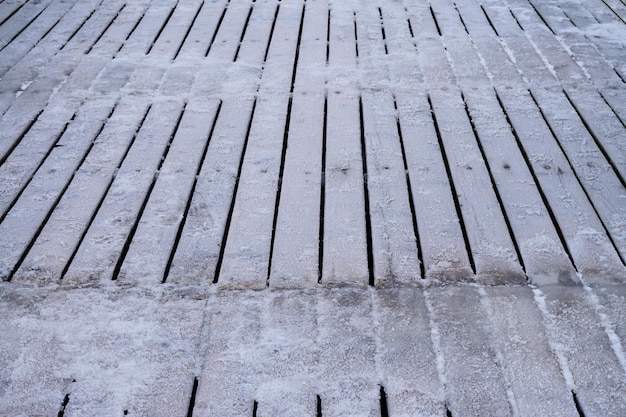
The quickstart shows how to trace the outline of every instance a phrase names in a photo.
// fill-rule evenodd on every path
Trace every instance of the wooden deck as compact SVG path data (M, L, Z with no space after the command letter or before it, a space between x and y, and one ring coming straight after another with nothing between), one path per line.
M129 416L536 416L626 416L626 90L626 3L622 0L374 0L4 0L0 2L0 396L0 415Z

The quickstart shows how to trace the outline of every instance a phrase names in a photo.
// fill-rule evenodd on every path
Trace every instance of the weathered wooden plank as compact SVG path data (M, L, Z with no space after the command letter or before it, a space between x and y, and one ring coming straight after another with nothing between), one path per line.
M50 7L47 7L41 15L23 32L18 35L11 43L0 49L0 61L2 64L0 67L0 74L3 74L23 57L30 52L30 50L43 40L42 38L47 35L49 31L61 21L68 13L73 5L71 2L52 2Z
M320 289L317 301L317 325L318 331L316 343L319 349L319 380L321 385L320 394L323 406L323 415L332 417L345 416L367 416L372 417L380 415L378 378L376 372L376 356L378 346L375 331L372 325L373 313L370 292L358 289Z
M582 94L578 91L572 91L568 93L572 101L562 94L547 94L541 91L535 92L535 96L550 126L573 168L608 233L621 256L622 260L626 259L626 214L624 180L626 173L626 144L620 143L626 134L626 130L594 90ZM590 132L586 128L589 124L594 127Z
M579 272L583 273L591 282L618 281L623 280L624 268L602 225L570 166L568 161L555 140L545 140L552 135L528 92L514 93L498 88L498 95L524 149L525 157L532 167L536 180L541 186L560 228L570 254Z
M626 382L624 376L624 370L618 361L595 311L589 304L584 289L579 286L571 287L543 287L537 296L546 319L547 334L552 343L556 347L561 363L567 366L567 380L569 389L576 393L578 401L585 415L620 416L626 412L626 404L622 400L626 395Z
M118 279L130 282L154 283L165 279L165 273L176 241L179 225L183 219L188 201L198 168L212 134L211 129L217 114L220 102L203 99L192 99L187 105L182 119L164 162L160 170L149 199L141 215L137 229L121 267Z
M167 281L173 283L210 282L214 280L224 235L228 222L229 212L237 178L240 159L247 139L247 129L253 116L254 106L254 99L239 100L231 98L223 102L219 118L215 127L206 158L200 172L189 211L171 267Z
M507 389L515 401L514 415L540 415L573 416L577 415L575 404L571 396L547 335L542 315L534 300L532 290L527 287L490 287L479 289L482 304L488 315L490 331L494 347L501 357L502 371L508 384Z
M306 1L307 10L303 24L299 58L288 133L288 145L286 150L280 200L277 214L275 238L270 276L270 285L275 288L313 286L317 284L320 272L319 268L320 228L323 150L325 110L325 89L323 73L326 61L326 43L328 2L317 1Z
M234 59L239 43L242 34L247 23L247 18L249 13L254 11L255 3L250 0L246 0L242 2L228 2L227 8L218 31L214 39L212 44L208 44L204 53L213 58L229 62Z
M230 2L229 0L209 1L205 1L201 7L200 11L193 26L189 30L187 38L180 50L179 57L197 57L205 55L216 30L221 26L223 16L226 12Z
M414 288L379 289L374 296L373 314L378 338L380 342L378 360L378 367L381 371L380 382L385 387L389 415L400 417L405 416L442 416L446 414L441 382L438 374L437 363L432 343L430 321L422 290Z
M478 92L468 88L465 93L465 99L485 155L490 167L490 172L496 185L524 264L526 273L532 282L539 285L573 282L577 281L574 268L564 249L549 210L545 206L543 199L531 173L509 124L498 103L496 96L492 91Z
M123 56L140 54L145 55L149 50L159 33L160 28L165 24L173 10L179 2L168 1L164 1L150 4L141 17L141 19L128 38L123 42L122 46L117 55L118 56Z
M65 133L43 164L33 177L15 205L10 210L0 225L0 251L3 255L0 268L0 273L3 280L10 279L14 271L19 264L23 255L29 248L31 242L45 222L63 194L75 171L81 164L91 148L92 143L109 116L116 102L109 100L93 100L83 107L78 115L76 122L69 126ZM25 218L29 219L28 223L23 222Z
M28 280L36 282L52 282L59 279L79 244L115 176L115 172L122 162L124 156L139 128L148 106L145 100L123 100L118 106L95 142L92 150L74 176L68 188L49 218L18 271L14 275L13 280Z
M487 315L483 307L477 290L468 286L457 286L430 289L425 293L437 341L435 349L439 369L445 382L446 404L452 415L496 415L507 416L514 415L511 402L506 392L509 382L503 373L502 364L499 360L499 352L490 338Z
M374 284L417 283L421 276L418 244L413 221L413 208L410 201L405 166L405 155L395 112L397 105L390 91L382 91L376 85L390 79L385 67L378 65L387 57L388 49L382 35L384 28L384 21L381 17L382 12L368 8L362 8L362 13L357 16L357 31L359 39L361 62L365 68L364 82L373 87L363 89L359 106L367 166L367 179L369 195Z
M254 118L252 123L242 167L240 180L223 257L219 278L220 285L230 287L265 288L268 279L271 247L282 153L285 136L285 127L290 115L289 94L292 79L290 71L284 70L297 64L296 57L302 16L305 10L301 2L290 5L283 5L279 13L274 35L260 87Z
M200 8L204 4L203 0L192 0L177 4L171 16L157 38L151 46L149 53L157 55L159 59L174 59L185 38L187 30L192 23Z
M326 152L324 210L324 229L322 277L322 283L338 283L367 284L369 279L368 253L366 231L366 220L362 152L360 140L359 96L353 75L356 65L356 47L354 35L354 15L348 4L343 7L334 4L331 9L330 19L329 68L327 90Z
M65 283L79 283L111 279L118 260L136 221L147 194L154 181L155 175L182 112L183 104L179 101L166 101L154 103L151 111L122 165L117 173L114 181L95 218L64 277Z
M52 2L51 0L45 0L38 2L28 2L14 14L9 17L0 27L0 49L5 47L30 26L42 15Z
M385 26L388 50L394 61L390 65L390 77L398 83L393 86L398 112L397 117L402 136L416 217L426 278L443 278L452 279L465 278L472 273L454 203L448 178L434 127L431 113L424 90L422 72L414 67L418 60L416 48L417 41L410 33L414 26L411 22L424 24L406 10L395 7L385 7L383 11L384 21L392 23ZM436 30L431 18L432 31Z
M430 96L440 135L455 186L469 244L469 248L472 252L478 280L488 282L525 282L524 276L500 206L497 200L486 166L475 139L460 96L458 92L433 91Z

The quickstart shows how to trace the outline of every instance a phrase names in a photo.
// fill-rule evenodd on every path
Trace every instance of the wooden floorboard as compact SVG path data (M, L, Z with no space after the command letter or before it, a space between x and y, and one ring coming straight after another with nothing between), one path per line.
M0 0L0 335L0 415L416 416L548 415L623 416L626 409L625 309L626 263L626 7L624 0L541 1L537 0L349 1L319 0Z

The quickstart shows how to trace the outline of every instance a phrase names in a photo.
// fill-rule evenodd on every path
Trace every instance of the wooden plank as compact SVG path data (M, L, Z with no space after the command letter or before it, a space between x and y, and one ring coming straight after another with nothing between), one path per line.
M570 254L579 272L592 282L621 281L623 274L623 266L614 248L606 235L603 227L563 153L555 140L544 140L552 136L528 92L510 92L503 89L497 89L499 96L525 151L526 157L532 166L536 179L541 186L560 228Z
M491 91L479 92L466 88L465 99L485 155L490 167L490 172L497 187L519 250L524 263L526 274L533 283L540 285L573 282L577 281L574 268L564 249L549 210L545 207L540 191L531 173L496 97Z
M386 392L389 415L400 417L445 415L446 411L443 402L442 384L438 375L437 364L430 335L431 331L429 317L422 290L415 288L380 289L373 298L374 302L373 315L376 319L377 336L380 341L379 355L377 362L382 374L380 383L383 384Z
M21 8L26 4L27 0L16 0L14 1L6 0L0 3L0 22L4 23L11 17L17 13L18 13Z
M626 173L626 145L620 142L626 134L625 129L595 91L588 91L586 95L578 91L572 91L567 94L572 101L562 94L546 94L541 91L536 91L535 96L560 145L566 154L589 198L621 257L622 261L626 258L626 216L624 180ZM588 120L594 130L588 131L585 124ZM606 159L607 154L611 160Z
M132 35L147 11L150 5L149 1L143 0L141 1L134 1L131 3L125 3L125 7L121 11L110 26L103 32L100 38L93 43L87 53L111 57L115 56Z
M375 331L372 325L373 316L372 303L369 290L344 288L346 289L321 289L317 301L317 325L318 331L316 343L319 349L319 380L322 386L319 394L321 398L323 415L333 417L349 417L364 416L372 417L380 415L378 378L376 372L376 355L378 346Z
M230 3L230 0L221 0L219 1L205 1L202 6L194 24L190 29L188 36L181 49L179 55L182 57L195 57L204 56L215 33L215 31L221 27L222 20Z
M219 284L223 287L240 287L260 289L266 286L269 270L270 255L279 178L285 135L285 126L288 120L291 73L285 70L296 64L295 60L301 20L304 10L301 2L289 6L283 5L280 10L261 85L241 171L239 186L233 211L219 276Z
M45 222L63 194L75 171L81 165L84 158L90 150L94 139L110 114L116 102L110 100L94 100L90 102L82 109L75 122L70 126L44 163L37 172L22 194L19 199L6 216L0 225L0 253L3 253L0 269L1 278L5 280L10 279L14 271L20 262L24 253L28 249L32 239L37 236L39 229ZM30 219L25 225L24 218Z
M250 18L243 34L243 39L239 44L238 49L234 58L236 62L241 63L242 67L248 66L256 67L260 67L264 64L265 54L268 49L268 40L273 27L275 27L275 20L282 4L273 0L255 1Z
M212 45L207 45L205 52L209 57L228 62L233 60L242 34L247 23L247 18L249 13L254 11L255 5L251 0L246 0L242 2L229 2L223 20Z
M117 173L112 185L72 262L64 278L64 283L83 283L111 279L118 259L140 211L146 195L154 180L156 172L176 126L177 120L182 114L183 103L179 101L165 101L154 103L151 111L121 167Z
M158 37L152 45L149 53L157 55L159 60L166 59L173 59L181 46L189 27L192 23L196 14L203 3L203 0L193 0L182 3L177 3L171 17L163 28Z
M166 1L166 2L151 3L147 10L143 14L139 23L134 29L130 36L124 42L117 56L122 56L142 54L145 55L158 35L160 29L166 22L171 13L176 6L177 2Z
M52 2L51 0L36 2L28 2L25 6L21 8L5 22L0 27L0 49L5 47L10 43L34 22L38 18L42 15L45 10L49 7Z
M155 283L165 279L166 269L177 238L179 225L183 218L198 168L211 135L211 129L217 114L220 102L203 99L192 99L187 104L185 112L168 151L167 158L163 163L146 206L141 215L137 229L121 267L118 279L128 282Z
M577 399L585 415L621 416L626 412L626 404L622 400L626 394L626 382L624 378L624 371L613 351L608 338L593 308L588 304L585 290L579 286L573 287L544 287L537 295L545 317L548 335L553 345L557 347L557 354L561 362L567 366L568 388L576 393ZM593 349L587 348L593 345Z
M52 2L50 7L47 7L41 15L27 29L14 39L11 43L0 49L0 62L2 62L0 69L0 74L3 74L22 58L46 36L51 29L59 23L62 18L66 16L72 6L75 6L70 2Z
M489 287L479 289L481 301L489 317L489 324L492 328L491 335L494 347L501 355L502 371L508 384L507 388L515 401L515 415L542 415L575 416L577 411L554 353L544 326L543 316L534 301L534 295L529 287Z
M425 292L426 298L438 343L435 347L439 369L445 382L446 404L452 415L513 415L512 405L507 394L508 381L498 357L500 353L494 345L489 333L488 317L483 307L477 290L468 286L457 286L430 289Z
M307 9L303 25L298 66L288 133L288 145L286 150L280 200L277 215L275 237L270 275L270 285L274 288L313 286L317 284L320 272L319 268L320 230L323 147L325 111L325 82L323 74L326 61L326 43L328 2L315 0L306 2Z
M417 41L410 33L409 23L428 24L417 20L417 16L395 7L387 7L383 9L385 22L392 22L385 27L388 49L396 64L390 65L390 77L398 82L394 87L398 111L398 120L402 134L417 223L426 278L439 278L454 279L465 278L472 273L460 226L452 197L450 186L423 85L423 73L415 68L415 63L418 59L416 48ZM431 18L430 23L434 32L434 23Z
M357 284L367 284L369 280L368 252L367 243L365 200L363 180L363 167L360 138L359 95L353 75L356 67L356 47L354 35L354 18L352 10L346 6L333 5L330 16L329 64L327 89L328 99L327 107L326 152L324 210L324 228L322 282L332 284L344 283Z
M357 16L357 30L359 39L360 53L367 71L364 80L371 88L363 89L359 103L367 165L367 179L369 195L374 284L418 283L421 278L419 251L413 220L413 208L410 203L405 165L405 155L395 114L397 105L391 93L375 87L379 84L389 79L386 69L377 64L386 58L388 50L382 36L384 21L381 17L381 13L368 8L362 8L363 12Z
M224 100L207 154L199 175L191 204L167 281L171 283L185 283L210 282L214 280L224 235L228 222L229 212L237 178L240 159L247 139L247 131L254 107L254 100L229 98ZM247 119L242 122L242 116Z
M26 280L37 282L53 282L61 278L64 269L72 257L114 178L117 169L123 161L123 157L133 140L148 109L148 103L144 100L124 99L117 107L96 141L92 150L74 176L71 183L49 218L18 271L14 274L13 281Z
M460 96L458 92L433 91L430 96L440 135L455 186L469 244L476 267L477 280L487 282L524 282L525 279L500 206L498 202L483 159L475 139Z

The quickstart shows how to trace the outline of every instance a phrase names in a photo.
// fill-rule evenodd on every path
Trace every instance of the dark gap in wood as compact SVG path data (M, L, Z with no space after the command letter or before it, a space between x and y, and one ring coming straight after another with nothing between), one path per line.
M70 399L70 395L68 394L66 394L63 401L61 405L61 408L57 415L57 417L64 417L65 411L66 408L69 403Z
M523 31L525 30L521 24L516 16L510 8L509 11L511 15L514 19L520 29Z
M77 34L91 18L98 9L102 3L102 0L90 13L83 21L79 26L80 27L76 28L70 36L59 49L59 52L63 50L72 40Z
M589 194L584 186L571 161L557 137L557 136L531 91L530 93L532 98L550 132L552 136L565 158L580 187L585 195L588 201L601 224L608 238L622 263L622 264L626 265L626 264L621 254L604 221L598 212ZM604 155L604 151L587 125L573 103L569 98L564 89L563 92L574 109L585 125L585 126ZM625 186L623 180L609 159L608 162L613 168L617 177L621 182L623 187Z
M626 24L626 22L611 6L604 0L601 1L606 5L606 7L610 9L613 14L620 20L624 23Z
M234 54L233 62L236 62L237 59L239 54L240 49L246 33L252 13L254 9L255 2L253 1L250 6L249 11L246 18L238 44L235 55Z
M253 417L257 417L258 406L258 402L255 400L253 404Z
M481 3L480 7L483 12L484 15L488 22L488 23L498 38L500 36L497 30L493 24L489 16L484 8L482 4Z
M198 385L198 378L194 377L193 385L192 387L192 391L190 397L188 410L187 417L193 417L193 413L195 405L197 391Z
M584 414L583 408L581 404L578 399L577 394L572 390L571 392L574 403L577 411L579 415L579 417L585 417L585 412Z
M156 183L160 171L163 164L166 159L171 147L171 144L175 137L180 126L187 105L186 101L179 115L173 131L170 136L166 145L151 183L147 192L144 197L144 199L132 227L127 236L119 257L118 257L111 279L113 280L117 280L123 263L127 254L141 219Z
M322 401L320 395L317 395L316 398L316 417L323 417L322 410Z
M455 9L459 17L461 23L467 35L468 34L469 36L469 32L468 29L460 12L456 3L453 3Z
M554 226L563 248L567 255L574 269L578 271L577 267L560 226L542 187L533 168L532 163L520 138L516 130L511 121L507 111L496 89L494 88L495 94L500 107L504 115L518 146L539 193L543 203L549 215ZM529 89L528 92L533 100L535 99Z
M626 128L626 124L617 113L613 107L607 100L604 95L601 91L598 91L603 100L611 110L615 116L620 122L624 128L625 130Z
M567 13L561 6L557 4L556 6L570 22L572 25L578 29L578 27L575 23ZM584 37L588 40L590 40L586 37L587 36L583 34Z
M124 410L123 413L123 415L128 415L128 410Z
M450 409L448 404L444 404L446 411L446 417L453 417L453 415Z
M96 39L93 43L85 53L85 54L89 54L91 52L93 48L100 40L112 25L119 16L122 11L126 6L126 4L123 4L122 6L115 15L109 22Z
M411 37L414 38L414 34L412 26L410 19L411 18L407 18L407 23L409 31Z
M17 262L13 267L6 280L10 282L15 274L19 269L49 220L57 206L72 182L76 174L80 169L93 147L96 141L102 132L108 121L111 117L117 105L115 102L108 116L102 123L98 131L95 135L87 149L83 154L77 166L64 186L55 199L52 205L46 214L42 222L38 227L34 235L25 249ZM47 156L49 155L54 146L53 146Z
M45 33L41 37L35 44L31 49L33 49L51 33L54 29L60 22L68 13L71 9L68 9Z
M153 47L156 43L160 37L163 31L169 22L175 10L178 5L179 1L177 0L177 1L174 5L170 10L166 18L156 35L145 54L148 55L151 51Z
M436 27L437 32L439 36L442 36L442 33L439 25L434 11L431 5L429 3L429 6L430 12Z
M213 119L211 127L206 141L205 142L201 156L197 166L192 186L187 198L187 202L183 214L181 221L180 221L174 243L170 251L162 279L162 283L165 283L169 274L182 234L191 206L200 173L201 173L202 167L208 152L208 148L213 136L220 113L222 105L221 99Z
M626 79L622 75L616 68L613 68L614 71L618 77L622 82L622 83L626 83Z
M129 39L138 27L144 18L146 14L147 10L143 10L145 11L143 13L135 23L130 31L125 38L121 43L118 49L113 55L112 59L114 59L120 51L121 51L125 44Z
M581 121L585 127L585 128L594 141L604 157L612 168L615 174L624 188L626 188L626 183L624 179L621 175L615 163L609 154L606 150L598 137L594 132L589 124L569 95L565 89L562 89L563 93Z
M235 205L242 169L252 125L257 103L257 99L255 98L252 108L250 118L248 124L244 142L241 154L230 205L229 211L227 217L217 262L213 282L214 284L218 283L221 266L223 262L224 254Z
M384 21L381 8L379 6L378 9L380 20L381 35L382 35L383 42L385 53L386 54L388 54L388 50L384 25Z
M135 141L137 136L147 117L152 106L151 104L146 110L140 122L135 130L134 134L117 166L115 171L110 180L104 192L101 196L97 206L93 212L74 249L60 275L60 280L63 280L73 261L88 231L95 220L96 216L103 204L106 197L107 196L116 176L118 170L119 170L128 154Z
M280 8L280 3L278 3L276 7L270 33L266 47L263 60L263 65L265 65L269 53L269 49L272 41L276 23Z
M20 133L17 138L2 157L0 157L0 167L2 166L15 149L21 142L23 139L29 132L33 126L38 120L41 115L44 111L42 108L37 114L24 128Z
M327 119L328 107L327 94L325 94L324 103L323 131L322 134L322 148L321 171L321 181L320 204L319 235L318 267L318 283L322 283L323 271L324 243L324 227L325 205L325 185L326 163L327 130Z
M477 144L488 173L492 187L496 196L501 211L511 239L522 270L526 273L526 270L523 258L510 221L503 202L489 163L477 130L469 110L467 103L463 94L461 94L466 114L469 121Z
M365 138L364 119L364 115L362 101L362 97L359 95L359 107L360 129L361 150L363 175L363 183L365 210L366 235L369 278L369 286L375 286L374 262L373 255L372 230L370 212L370 206L368 180L367 159L366 142Z
M445 149L442 137L430 96L427 96L432 119L436 133L446 172L449 180L452 196L464 241L469 262L473 273L476 274L476 268L470 243L459 200L451 170Z
M67 130L69 126L76 116L76 111L72 117L64 126L55 139L52 144L47 151L45 155L41 160L26 182L22 186L7 208L5 212L0 216L0 223L2 223L7 215L15 205L38 171L45 162L50 155L52 151L57 145L60 140Z
M230 0L228 0L226 4L223 9L217 24L214 30L212 37L205 53L204 56L207 57L213 45L223 21L230 4Z
M4 19L1 21L0 22L0 26L1 26L11 18L23 8L28 2L26 1L19 6Z
M328 66L329 62L329 57L330 37L330 33L331 17L331 13L330 9L328 9L327 17L327 21L326 42L326 66Z
M186 31L182 41L177 50L173 58L174 61L178 56L184 45L188 37L191 30L194 26L197 19L203 7L204 7L205 1L203 0L197 10L191 22Z
M551 27L547 22L543 16L538 10L535 6L532 1L529 0L528 2L538 16L544 24L550 31L555 37L556 35L556 34Z
M21 29L1 48L0 47L0 52L4 50L7 47L20 35L42 14L49 6L52 3L50 3L47 5L38 13Z
M381 417L389 417L389 413L387 403L386 393L383 386L381 384L379 391L379 398Z
M358 60L359 56L359 50L358 45L359 41L358 40L357 25L357 21L356 12L353 12L353 20L354 32L355 48L355 52L357 60Z
M420 236L415 207L407 159L400 119L398 112L398 108L395 96L393 98L394 108L396 112L396 126L401 149L407 189L408 191L409 204L412 218L413 230L415 238L416 247L418 258L420 265L420 275L422 279L426 278L424 261L423 260L423 255Z
M288 145L293 99L293 93L297 74L297 70L302 34L303 26L306 10L306 0L303 5L302 10L296 47L292 69L292 73L290 89L290 95L288 103L283 138L283 142L281 154L281 160L277 185L271 238L270 243L270 250L267 275L266 286L269 286L273 256L276 231L277 224L280 207L280 199L282 191L282 186L287 149Z

